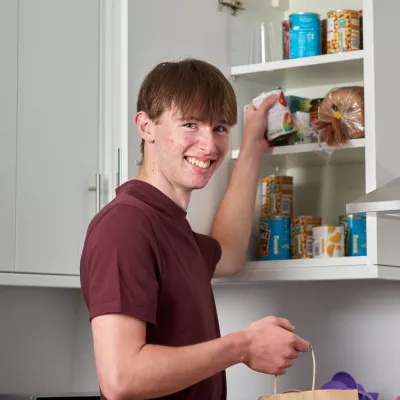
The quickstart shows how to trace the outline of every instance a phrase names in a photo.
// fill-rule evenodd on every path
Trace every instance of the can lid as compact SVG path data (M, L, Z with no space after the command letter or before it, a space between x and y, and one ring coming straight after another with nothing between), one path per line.
M319 17L320 17L320 14L315 12L296 12L298 13L293 13L289 15L289 18L296 15L315 15Z
M345 12L360 13L356 10L344 9L337 9L339 10L334 10L328 11L328 14L334 12Z

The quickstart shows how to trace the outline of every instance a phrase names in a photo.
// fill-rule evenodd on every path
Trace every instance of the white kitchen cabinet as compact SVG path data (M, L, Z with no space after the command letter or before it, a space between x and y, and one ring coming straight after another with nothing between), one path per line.
M5 0L0 3L0 52L2 56L2 61L0 64L0 107L1 111L0 126L0 197L1 201L0 214L0 271L12 271L14 267L15 219L15 185L16 175L15 170L16 156L17 92L17 42L18 12L18 3L13 0Z
M95 215L99 196L96 175L99 169L99 0L19 0L18 84L17 174L16 207L16 272L52 274L79 274L79 263L84 238L89 221Z

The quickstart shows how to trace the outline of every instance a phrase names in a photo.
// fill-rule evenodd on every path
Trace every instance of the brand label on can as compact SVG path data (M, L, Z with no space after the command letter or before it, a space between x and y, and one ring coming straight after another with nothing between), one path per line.
M260 218L260 233L259 256L259 260L285 260L290 259L290 232L291 220L289 217L279 216L268 216Z
M366 214L362 213L363 214L352 214L341 216L339 218L339 223L343 226L344 230L345 242L345 252L346 256L367 256L366 221Z
M280 88L272 91L261 94L252 100L253 105L257 109L259 108L264 99L274 94L278 97L277 101L269 111L268 116L268 123L266 135L267 140L270 141L281 140L295 132L296 132L295 124L284 94Z
M321 55L321 24L319 15L314 13L299 13L290 15L289 19L290 23L290 33L289 31L290 42L289 46L290 52L290 59Z
M293 177L289 176L280 176L273 175L261 178L262 188L262 210L261 212L263 216L276 215L288 216L292 217L293 213Z
M313 257L316 258L344 257L344 230L343 226L320 226L318 227L313 227L312 231L313 241Z

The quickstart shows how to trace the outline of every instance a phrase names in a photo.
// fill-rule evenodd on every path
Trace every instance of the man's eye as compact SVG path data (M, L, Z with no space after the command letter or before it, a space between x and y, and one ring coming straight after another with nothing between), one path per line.
M194 123L188 123L183 126L187 127L191 129L194 129L196 126L196 124Z
M221 133L227 132L227 129L223 126L216 126L214 129L216 132Z

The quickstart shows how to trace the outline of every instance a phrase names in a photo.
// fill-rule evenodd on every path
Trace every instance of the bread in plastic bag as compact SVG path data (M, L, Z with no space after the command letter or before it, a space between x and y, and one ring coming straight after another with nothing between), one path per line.
M325 97L320 106L317 119L312 122L313 129L319 132L325 142L330 146L336 146L347 142L347 140L365 137L364 106L364 88L360 86L353 86L349 87L343 87L334 89Z

